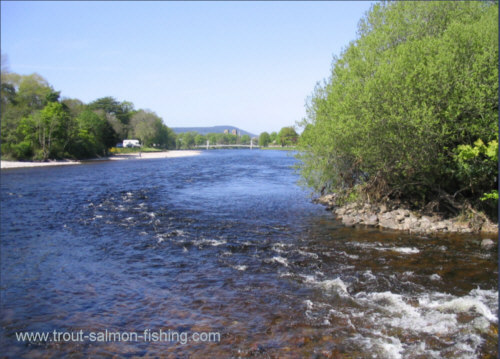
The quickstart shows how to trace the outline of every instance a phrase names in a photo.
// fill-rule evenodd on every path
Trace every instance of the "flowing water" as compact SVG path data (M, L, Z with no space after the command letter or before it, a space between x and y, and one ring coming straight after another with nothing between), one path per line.
M163 357L226 358L233 357L292 358L497 358L498 305L497 250L482 250L479 235L430 237L366 228L344 228L322 207L312 203L307 193L296 184L298 178L291 168L295 160L284 151L219 150L208 151L197 157L103 162L72 166L7 170L1 174L1 350L4 357L54 358ZM120 340L77 340L17 340L20 332L99 333L116 332L220 333L220 341Z

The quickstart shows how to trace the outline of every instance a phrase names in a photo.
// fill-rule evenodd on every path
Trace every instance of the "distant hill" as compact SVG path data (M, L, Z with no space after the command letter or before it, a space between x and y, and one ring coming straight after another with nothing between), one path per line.
M239 135L248 135L251 137L257 137L257 135L251 133L233 126L214 126L210 127L172 127L172 129L175 133L194 132L201 133L199 134L205 135L209 133L223 133L225 129L229 130L229 134L234 129L236 129Z

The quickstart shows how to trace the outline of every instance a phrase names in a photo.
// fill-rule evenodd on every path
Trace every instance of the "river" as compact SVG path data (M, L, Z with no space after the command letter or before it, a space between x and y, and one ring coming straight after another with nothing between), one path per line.
M307 191L297 185L298 177L291 167L296 160L285 151L243 150L204 151L199 157L97 162L74 166L3 170L1 176L1 344L3 357L55 358L162 357L226 358L230 357L297 358L495 358L498 354L498 271L497 250L482 250L479 235L449 235L437 237L392 232L371 228L345 228L321 206L312 203ZM19 333L55 333L85 333L86 337L63 340L66 334L31 343L19 339ZM146 339L146 333L190 333L186 342ZM119 340L93 340L89 333L130 333ZM213 340L195 341L192 333L211 333ZM138 332L144 337L129 337Z

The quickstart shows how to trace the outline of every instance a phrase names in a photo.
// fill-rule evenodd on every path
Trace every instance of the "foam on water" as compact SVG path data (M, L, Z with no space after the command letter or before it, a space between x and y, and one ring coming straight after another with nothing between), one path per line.
M378 278L374 275L373 274L371 270L368 270L364 272L363 275L368 281L376 280Z
M272 250L278 253L285 253L287 252L283 249L287 247L286 246L284 243L277 242L279 243L274 243L272 246Z
M419 300L422 306L432 309L436 309L441 312L462 313L478 314L493 323L497 323L498 317L488 307L494 305L493 301L498 302L498 293L496 293L496 300L494 294L490 291L485 291L478 289L474 289L467 296L458 298L450 296L439 299L434 301L427 296Z
M379 332L374 332L375 338L367 338L357 333L351 340L359 344L366 349L372 352L374 358L395 359L399 359L403 358L402 353L404 349L402 344L398 338L383 335Z
M414 247L375 247L373 248L379 251L392 251L405 254L414 254L421 253L419 252L421 251Z
M234 266L230 266L233 268L239 271L245 271L248 267L245 265L236 265Z
M413 247L404 247L388 246L384 246L382 243L378 242L369 243L361 242L351 242L350 245L353 246L368 249L373 249L379 251L392 251L404 254L415 254L420 253L420 249Z
M271 258L272 263L273 262L276 262L281 264L285 266L286 267L288 267L288 260L286 258L279 256L275 256Z
M176 242L183 243L186 241L184 240L187 235L187 233L182 230L175 230L169 232L156 234L156 236L158 243L160 243L168 239L172 241L175 240Z
M344 251L339 251L341 252L337 253L343 257L346 257L352 259L359 259L359 255L351 254L348 253Z
M362 291L352 295L348 291L348 285L340 278L321 280L312 275L300 274L305 283L321 289L326 293L333 292L339 295L343 303L354 301L356 305L343 306L336 302L319 303L308 299L303 302L306 306L305 317L321 325L340 325L349 330L355 329L358 334L349 340L353 346L361 346L363 351L373 352L375 358L398 358L415 357L440 358L444 355L459 358L473 358L485 341L484 337L497 336L493 325L498 322L498 293L493 290L474 289L464 296L459 296L438 292L424 293L414 296L410 296L389 291L381 292L366 292ZM378 279L369 269L362 274L367 280ZM432 345L436 341L442 343L442 347L438 350ZM414 273L408 272L405 276L410 276ZM376 332L372 328L382 328ZM418 342L413 338L419 338Z
M441 276L440 276L437 274L432 274L429 278L433 281L440 281L442 279Z
M414 247L391 247L387 249L393 251L394 251L405 254L413 254L420 253L420 250Z
M299 249L298 251L297 249L297 253L298 253L303 256L308 257L309 257L316 259L320 257L317 254L309 252L304 251Z
M342 279L338 278L326 280L319 280L315 277L311 275L299 275L304 278L304 282L307 283L312 284L313 286L321 288L329 292L335 292L335 293L343 296L348 295L347 286Z
M390 292L358 293L353 297L363 310L357 313L350 313L353 318L357 317L373 323L389 332L402 330L407 335L411 335L421 338L431 335L440 338L452 338L455 343L452 350L456 357L469 357L482 345L483 341L480 334L490 331L490 323L497 323L498 319L496 314L498 306L498 293L488 290L474 289L466 296L458 297L443 293L424 294L419 296L416 301L399 294ZM396 358L421 353L427 357L440 357L441 355L434 351L427 351L424 345L417 346L403 345L393 340L381 342L380 338L376 339L365 336L363 341L368 349L372 346L380 347L388 357ZM473 318L468 320L459 317L463 313ZM369 343L365 340L369 339Z
M202 238L203 239L193 241L193 244L197 246L201 246L206 245L217 247L218 246L223 245L227 243L227 241L225 240L208 239Z

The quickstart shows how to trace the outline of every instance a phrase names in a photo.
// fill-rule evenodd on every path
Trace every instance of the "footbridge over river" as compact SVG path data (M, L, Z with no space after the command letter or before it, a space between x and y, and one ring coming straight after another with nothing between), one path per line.
M258 145L254 145L252 140L249 145L239 144L212 144L211 145L209 141L207 141L206 145L199 145L195 147L200 148L204 148L208 150L208 149L213 148L211 149L220 148L247 148L251 149L255 148L259 148L259 146Z

